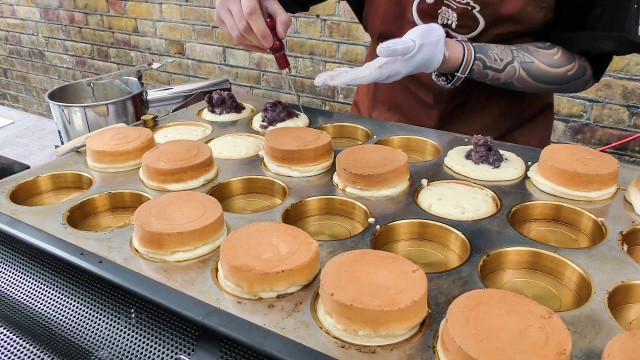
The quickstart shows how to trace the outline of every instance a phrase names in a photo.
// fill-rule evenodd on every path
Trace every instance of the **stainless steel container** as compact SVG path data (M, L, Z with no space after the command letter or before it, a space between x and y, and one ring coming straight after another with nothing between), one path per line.
M177 86L169 86L158 89L146 91L143 83L133 76L101 81L82 80L62 85L49 91L45 97L49 104L58 129L60 140L62 144L95 130L119 123L132 124L140 120L141 116L146 114L149 109L171 106L187 99L198 91L211 92L215 90L231 90L230 82L226 79L209 80L202 82Z

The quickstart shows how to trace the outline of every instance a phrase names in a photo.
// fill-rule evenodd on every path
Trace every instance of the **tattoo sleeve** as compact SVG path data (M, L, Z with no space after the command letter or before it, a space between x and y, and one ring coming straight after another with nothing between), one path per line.
M488 84L512 90L531 92L541 92L572 93L584 90L594 84L591 66L585 58L553 44L540 42L520 45L474 44L476 58L469 78Z

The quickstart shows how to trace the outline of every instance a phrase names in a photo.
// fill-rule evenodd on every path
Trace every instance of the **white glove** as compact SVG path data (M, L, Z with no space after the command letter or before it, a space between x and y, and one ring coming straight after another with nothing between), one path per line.
M380 44L376 50L379 57L357 68L338 68L331 71L320 73L314 80L315 86L322 86L327 85L331 86L367 84L376 82L383 83L393 82L409 75L423 72L428 73L436 71L441 64L445 54L445 47L444 43L445 35L443 28L436 24L418 25L406 33L403 37L389 40Z

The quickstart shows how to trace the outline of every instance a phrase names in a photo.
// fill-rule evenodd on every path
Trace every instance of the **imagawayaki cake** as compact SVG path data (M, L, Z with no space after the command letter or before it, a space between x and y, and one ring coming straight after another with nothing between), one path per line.
M571 360L572 341L568 329L556 313L533 300L519 294L504 290L494 289L479 289L462 294L452 302L440 327L436 351L439 360L484 360L507 359L540 360Z
M630 331L626 331L617 335L608 342L602 354L602 360L637 360L640 356L640 330L632 330Z
M561 197L576 200L601 200L609 198L614 195L617 190L618 178L620 165L617 159L610 155L585 146L572 144L553 144L544 148L540 155L539 162L533 165L527 173L534 185L544 192Z
M281 223L263 222L246 225L231 232L220 247L220 259L218 263L218 281L222 288L230 293L243 298L253 299L282 297L297 291L313 280L320 268L319 247L317 241L304 231L296 227Z
M221 204L215 198L202 193L191 191L184 191L162 195L146 202L137 208L134 214L134 231L132 241L134 248L142 255L153 260L168 261L183 261L199 257L209 253L216 249L224 239L227 233Z
M328 170L331 166L333 162L333 152L331 136L324 131L303 127L285 127L273 129L265 135L265 142L263 151L265 166L272 172L281 175L296 177L303 177L316 175Z
M319 296L316 309L319 321L334 336L351 343L367 345L382 345L398 342L412 336L419 328L428 313L427 290L427 278L423 271L415 264L399 255L378 250L362 249L342 253L329 260L323 269L320 278Z
M640 176L630 182L625 192L625 196L626 200L630 202L635 212L640 215Z
M153 148L156 144L151 130L141 127L131 127L123 126L106 129L88 137L86 141L87 161L88 166L94 170L108 172L115 172L133 169L141 166L141 160L144 154Z
M396 195L400 193L410 185L410 173L408 157L403 151L382 145L365 144L348 148L339 153L336 159L336 171L333 177L333 181L336 186L350 194L371 197L382 197Z
M142 166L140 170L140 177L146 186L158 190L177 191L193 189L203 185L217 176L218 168L214 161L210 147L203 143L191 140L175 140L163 144L146 153L142 159Z

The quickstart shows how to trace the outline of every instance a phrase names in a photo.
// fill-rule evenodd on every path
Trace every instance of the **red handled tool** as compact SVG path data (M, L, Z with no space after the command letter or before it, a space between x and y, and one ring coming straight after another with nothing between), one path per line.
M278 67L281 71L286 80L286 82L290 87L297 101L301 111L304 115L304 111L302 108L300 98L295 90L290 76L291 70L290 64L287 56L285 52L285 43L278 37L276 27L276 22L272 15L267 14L266 19L266 24L270 31L273 37L273 45L269 48L269 52L273 55Z

